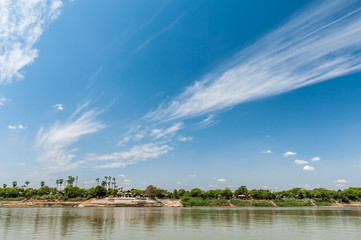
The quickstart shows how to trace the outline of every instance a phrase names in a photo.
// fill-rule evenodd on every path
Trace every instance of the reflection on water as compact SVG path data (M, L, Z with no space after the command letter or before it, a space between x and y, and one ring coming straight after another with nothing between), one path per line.
M224 239L232 237L239 239L290 239L294 240L301 239L361 239L361 208L297 208L274 208L270 209L252 208L112 208L0 208L0 239L120 239L124 238L133 239Z

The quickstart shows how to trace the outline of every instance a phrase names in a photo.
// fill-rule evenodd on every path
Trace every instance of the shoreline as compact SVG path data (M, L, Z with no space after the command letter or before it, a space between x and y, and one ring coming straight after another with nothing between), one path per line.
M272 202L273 206L234 206L230 203L229 205L215 206L183 206L183 205L180 199L137 199L115 198L107 198L97 199L93 198L88 200L80 201L63 201L41 200L30 199L18 201L0 201L0 208L79 208L102 207L170 207L209 207L232 208L300 208L338 208L361 207L361 202L352 202L348 204L340 203L334 203L328 206L319 206L315 205L311 206L287 206L289 207L278 206L271 201L261 200L256 202Z

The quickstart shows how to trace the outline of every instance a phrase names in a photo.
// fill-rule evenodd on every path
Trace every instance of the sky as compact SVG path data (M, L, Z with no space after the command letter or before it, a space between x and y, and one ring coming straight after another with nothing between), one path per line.
M204 189L248 187L276 191L295 187L341 189L361 185L361 137L361 1L321 0L268 1L166 0L2 0L0 5L0 183L10 185L15 179L20 185L29 179L31 187L38 187L41 180L54 187L56 179L79 176L79 186L94 187L96 178L116 177L118 186L143 189L150 184L167 189L191 189L197 187Z

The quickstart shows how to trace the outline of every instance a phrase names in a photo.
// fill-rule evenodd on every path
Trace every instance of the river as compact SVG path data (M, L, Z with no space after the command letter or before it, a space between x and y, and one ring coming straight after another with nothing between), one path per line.
M206 239L242 239L293 240L306 239L310 240L333 239L357 240L361 239L361 208L0 208L0 239L74 239L78 240L87 239L145 239L152 240L169 239L176 240L195 239L199 240Z

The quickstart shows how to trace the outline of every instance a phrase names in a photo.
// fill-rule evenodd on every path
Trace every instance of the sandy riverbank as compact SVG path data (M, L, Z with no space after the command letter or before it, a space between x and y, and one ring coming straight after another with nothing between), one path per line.
M40 200L29 199L20 201L0 201L0 207L22 207L26 208L31 207L69 207L67 208L76 207L82 208L87 207L182 207L181 200L177 199L164 199L160 200L146 199L135 199L113 198L109 198L97 199L93 198L85 201L62 201ZM348 204L335 203L329 206L321 206L324 207L361 207L361 202L352 202ZM224 205L220 207L236 207L229 202L229 206ZM279 207L272 201L262 200L271 203L275 207ZM313 207L322 207L320 206L316 206L313 202Z
M182 207L181 200L170 200L172 199L159 200L145 199L147 200L135 199L109 198L97 199L93 198L95 199L91 199L84 201L57 201L39 200L35 200L29 199L31 200L13 201L0 201L0 207Z

